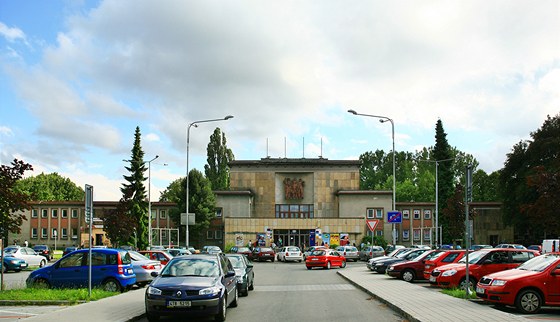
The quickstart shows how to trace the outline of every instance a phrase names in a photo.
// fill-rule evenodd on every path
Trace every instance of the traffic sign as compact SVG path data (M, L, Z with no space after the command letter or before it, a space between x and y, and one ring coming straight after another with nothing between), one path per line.
M379 222L379 220L375 219L367 219L366 222L368 227L371 232L375 231L375 229Z
M391 211L387 213L388 217L388 222L391 223L402 223L402 216L401 212L397 211Z

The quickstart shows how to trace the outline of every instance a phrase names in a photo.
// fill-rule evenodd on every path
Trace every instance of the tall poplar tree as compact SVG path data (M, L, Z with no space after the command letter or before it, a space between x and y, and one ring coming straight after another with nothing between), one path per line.
M220 128L216 128L210 138L207 148L207 163L204 167L206 177L211 183L212 190L227 190L229 187L229 167L228 163L235 159L232 150L228 148L225 133L221 132Z
M446 206L447 200L454 195L454 179L453 166L454 160L450 160L443 162L438 162L438 192L437 190L438 198L443 202L438 203L438 213L445 213L442 211ZM435 131L436 130L435 138L436 142L432 152L433 161L438 161L447 160L453 158L452 149L447 140L441 119L437 119ZM458 237L453 235L448 226L450 222L450 218L444 215L439 218L439 225L442 226L442 241L448 241Z

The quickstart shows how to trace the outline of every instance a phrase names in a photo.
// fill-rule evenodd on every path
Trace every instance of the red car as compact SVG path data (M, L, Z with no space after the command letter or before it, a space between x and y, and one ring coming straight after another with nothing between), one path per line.
M465 256L465 250L444 250L444 252L438 254L434 257L426 261L424 269L423 274L424 279L429 280L431 273L436 267L448 264L455 263Z
M269 247L257 247L253 249L250 259L254 261L265 261L269 260L273 262L275 261L276 254L275 253L273 249Z
M326 269L330 269L332 267L339 267L343 268L346 267L346 258L333 249L318 249L311 252L309 256L307 256L305 261L307 269L310 270L314 267L322 267Z
M524 313L536 313L543 305L548 306L560 306L560 253L549 253L534 258L524 263L515 269L495 273L482 277L478 283L476 289L476 296L488 302L514 306L520 311Z
M143 251L139 251L140 254L142 254L152 260L160 261L159 262L163 265L165 265L174 257L166 251L158 250L145 250Z
M387 269L387 275L398 278L408 282L412 282L417 279L423 279L423 273L425 266L425 262L431 259L444 252L444 250L433 250L425 252L413 260L408 261L400 262L390 265Z
M504 248L499 249L482 249L469 254L469 287L474 288L479 279L486 275L497 272L515 268L528 260L538 256L538 252L526 249ZM466 256L456 263L440 266L433 270L429 280L431 284L446 288L464 288L466 282Z

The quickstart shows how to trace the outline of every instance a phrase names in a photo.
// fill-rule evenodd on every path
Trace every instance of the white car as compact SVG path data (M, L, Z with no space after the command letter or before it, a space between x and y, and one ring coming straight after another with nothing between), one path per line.
M277 257L279 261L295 261L302 262L303 258L303 255L299 247L293 246L285 246L287 247L283 247L277 254Z
M359 253L358 249L354 246L338 246L336 249L337 252L345 257L347 261L358 261L359 257Z
M36 252L31 248L27 247L13 246L9 246L4 249L4 252L7 256L8 254L16 258L24 259L30 266L37 266L42 267L47 264L47 259L43 256Z

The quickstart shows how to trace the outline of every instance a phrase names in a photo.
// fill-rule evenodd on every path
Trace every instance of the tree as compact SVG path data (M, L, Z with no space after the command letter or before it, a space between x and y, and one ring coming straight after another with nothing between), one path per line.
M210 140L207 146L207 163L204 167L206 176L210 182L213 190L225 190L229 188L229 168L228 163L235 159L232 150L227 147L225 133L220 132L220 128L216 128L210 138Z
M441 161L443 162L438 162L438 192L437 190L438 199L444 201L443 203L438 203L439 211L441 214L446 202L454 193L453 189L454 185L453 160L452 150L446 138L447 135L443 128L442 122L439 118L436 125L435 145L433 149L432 154L434 161ZM449 240L453 235L448 234L453 230L449 229L446 229L445 226L451 224L447 221L449 217L444 216L440 218L439 225L443 226L442 236L442 240ZM450 160L444 162L442 160Z
M452 243L458 239L464 239L465 231L465 193L464 188L461 184L457 184L452 197L447 199L446 205L443 209L440 219L444 219L446 221L446 225L442 227L443 240L442 238L443 243ZM469 219L473 219L474 215L474 211L471 207L469 210Z
M18 181L16 185L16 188L19 192L27 194L33 201L77 201L84 200L84 190L79 187L68 178L63 177L56 173L46 174L42 173L36 176L23 179Z
M31 165L15 158L10 165L12 166L0 165L0 234L5 240L7 245L9 243L8 238L9 233L13 233L20 234L23 221L27 219L25 215L20 212L26 209L30 209L28 203L30 200L30 196L24 193L17 191L16 187L17 183L23 176L26 171L34 170Z
M131 174L123 176L127 183L122 184L121 190L123 197L120 202L122 207L128 211L128 213L134 220L135 225L129 228L135 229L135 234L136 240L129 239L127 244L134 244L141 249L146 249L148 246L148 210L147 195L144 182L147 179L144 174L146 170L145 163L143 159L144 155L141 145L141 135L139 127L136 126L134 143L131 152L131 158L129 161L129 166L124 168Z
M553 209L547 209L542 205L549 204L554 204L554 184L542 181L546 179L554 180L560 168L557 161L560 157L560 113L554 117L548 116L541 128L530 134L533 140L520 141L512 148L512 152L508 154L504 167L500 173L500 193L503 199L503 214L504 222L514 226L515 235L515 241L521 243L535 243L540 240L546 235L553 236L559 236L560 232L557 228L553 231L559 216Z
M136 243L130 241L134 238L133 231L129 228L136 227L137 223L135 218L129 214L129 210L131 207L131 198L133 190L129 188L123 195L118 204L116 209L107 210L103 217L104 229L108 237L115 246L127 245L135 245Z

